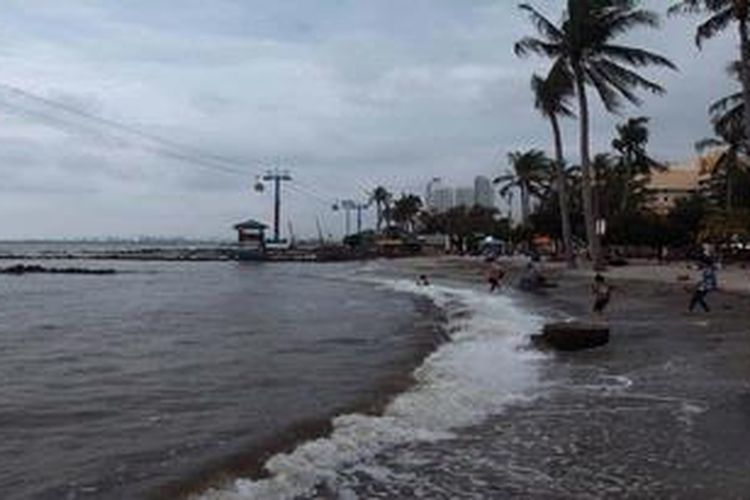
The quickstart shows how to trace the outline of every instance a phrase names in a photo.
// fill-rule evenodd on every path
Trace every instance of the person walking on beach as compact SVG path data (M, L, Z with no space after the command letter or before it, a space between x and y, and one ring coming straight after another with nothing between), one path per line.
M592 292L594 297L593 312L598 315L602 314L610 301L613 287L606 283L604 276L600 274L596 274L592 288Z
M688 310L692 313L697 305L701 306L705 312L710 312L710 308L705 300L709 292L717 289L717 280L715 267L711 262L703 266L701 278L694 290L690 302Z

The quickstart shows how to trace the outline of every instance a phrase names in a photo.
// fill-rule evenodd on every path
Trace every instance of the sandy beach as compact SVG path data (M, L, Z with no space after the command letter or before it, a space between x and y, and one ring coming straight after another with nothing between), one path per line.
M420 467L419 494L425 497L453 492L457 497L496 498L746 498L750 487L750 439L750 326L747 315L750 305L744 269L731 269L720 272L720 289L710 297L713 313L685 313L689 296L677 277L685 272L685 265L642 265L614 269L606 274L617 288L608 315L612 330L612 341L605 347L585 352L552 354L542 364L542 384L547 389L530 401L510 406L507 411L455 437L453 443L425 444L398 451L382 459L391 469L398 468L397 454L415 454L433 465ZM589 271L564 272L558 265L542 265L544 271L558 286L528 297L506 290L534 310L549 319L587 316L590 306ZM434 282L458 281L481 287L484 263L472 259L446 258L403 261L393 264L401 273L427 273ZM408 484L359 492L395 496L415 494ZM505 262L513 270L519 266Z

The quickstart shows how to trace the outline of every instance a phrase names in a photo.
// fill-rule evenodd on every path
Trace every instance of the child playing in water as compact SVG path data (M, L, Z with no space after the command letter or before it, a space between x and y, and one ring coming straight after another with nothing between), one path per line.
M610 301L613 287L606 283L603 275L597 274L594 279L594 283L592 286L592 292L594 296L593 312L600 315L603 313Z
M492 292L499 288L502 279L505 273L498 265L493 263L490 268L487 274L487 282L489 283L490 287L489 291Z

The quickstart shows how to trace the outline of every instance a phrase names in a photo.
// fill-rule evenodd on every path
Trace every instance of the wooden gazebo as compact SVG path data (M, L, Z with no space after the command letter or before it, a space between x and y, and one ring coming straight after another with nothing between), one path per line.
M252 219L233 225L238 234L238 244L245 250L254 250L261 253L265 252L265 231L268 227L268 226L258 221Z

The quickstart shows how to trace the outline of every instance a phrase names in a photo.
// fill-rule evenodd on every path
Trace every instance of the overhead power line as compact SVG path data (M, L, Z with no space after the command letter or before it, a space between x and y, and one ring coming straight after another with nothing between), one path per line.
M158 151L198 165L203 167L246 176L255 175L242 167L246 162L202 150L193 146L159 136L139 129L131 125L90 113L53 99L47 98L5 83L0 82L0 90L13 99L36 103L97 124L111 130L115 130L128 136L137 138L161 146ZM17 104L11 101L5 100L0 103L12 108L17 109L35 116L60 121L59 117L55 117Z

